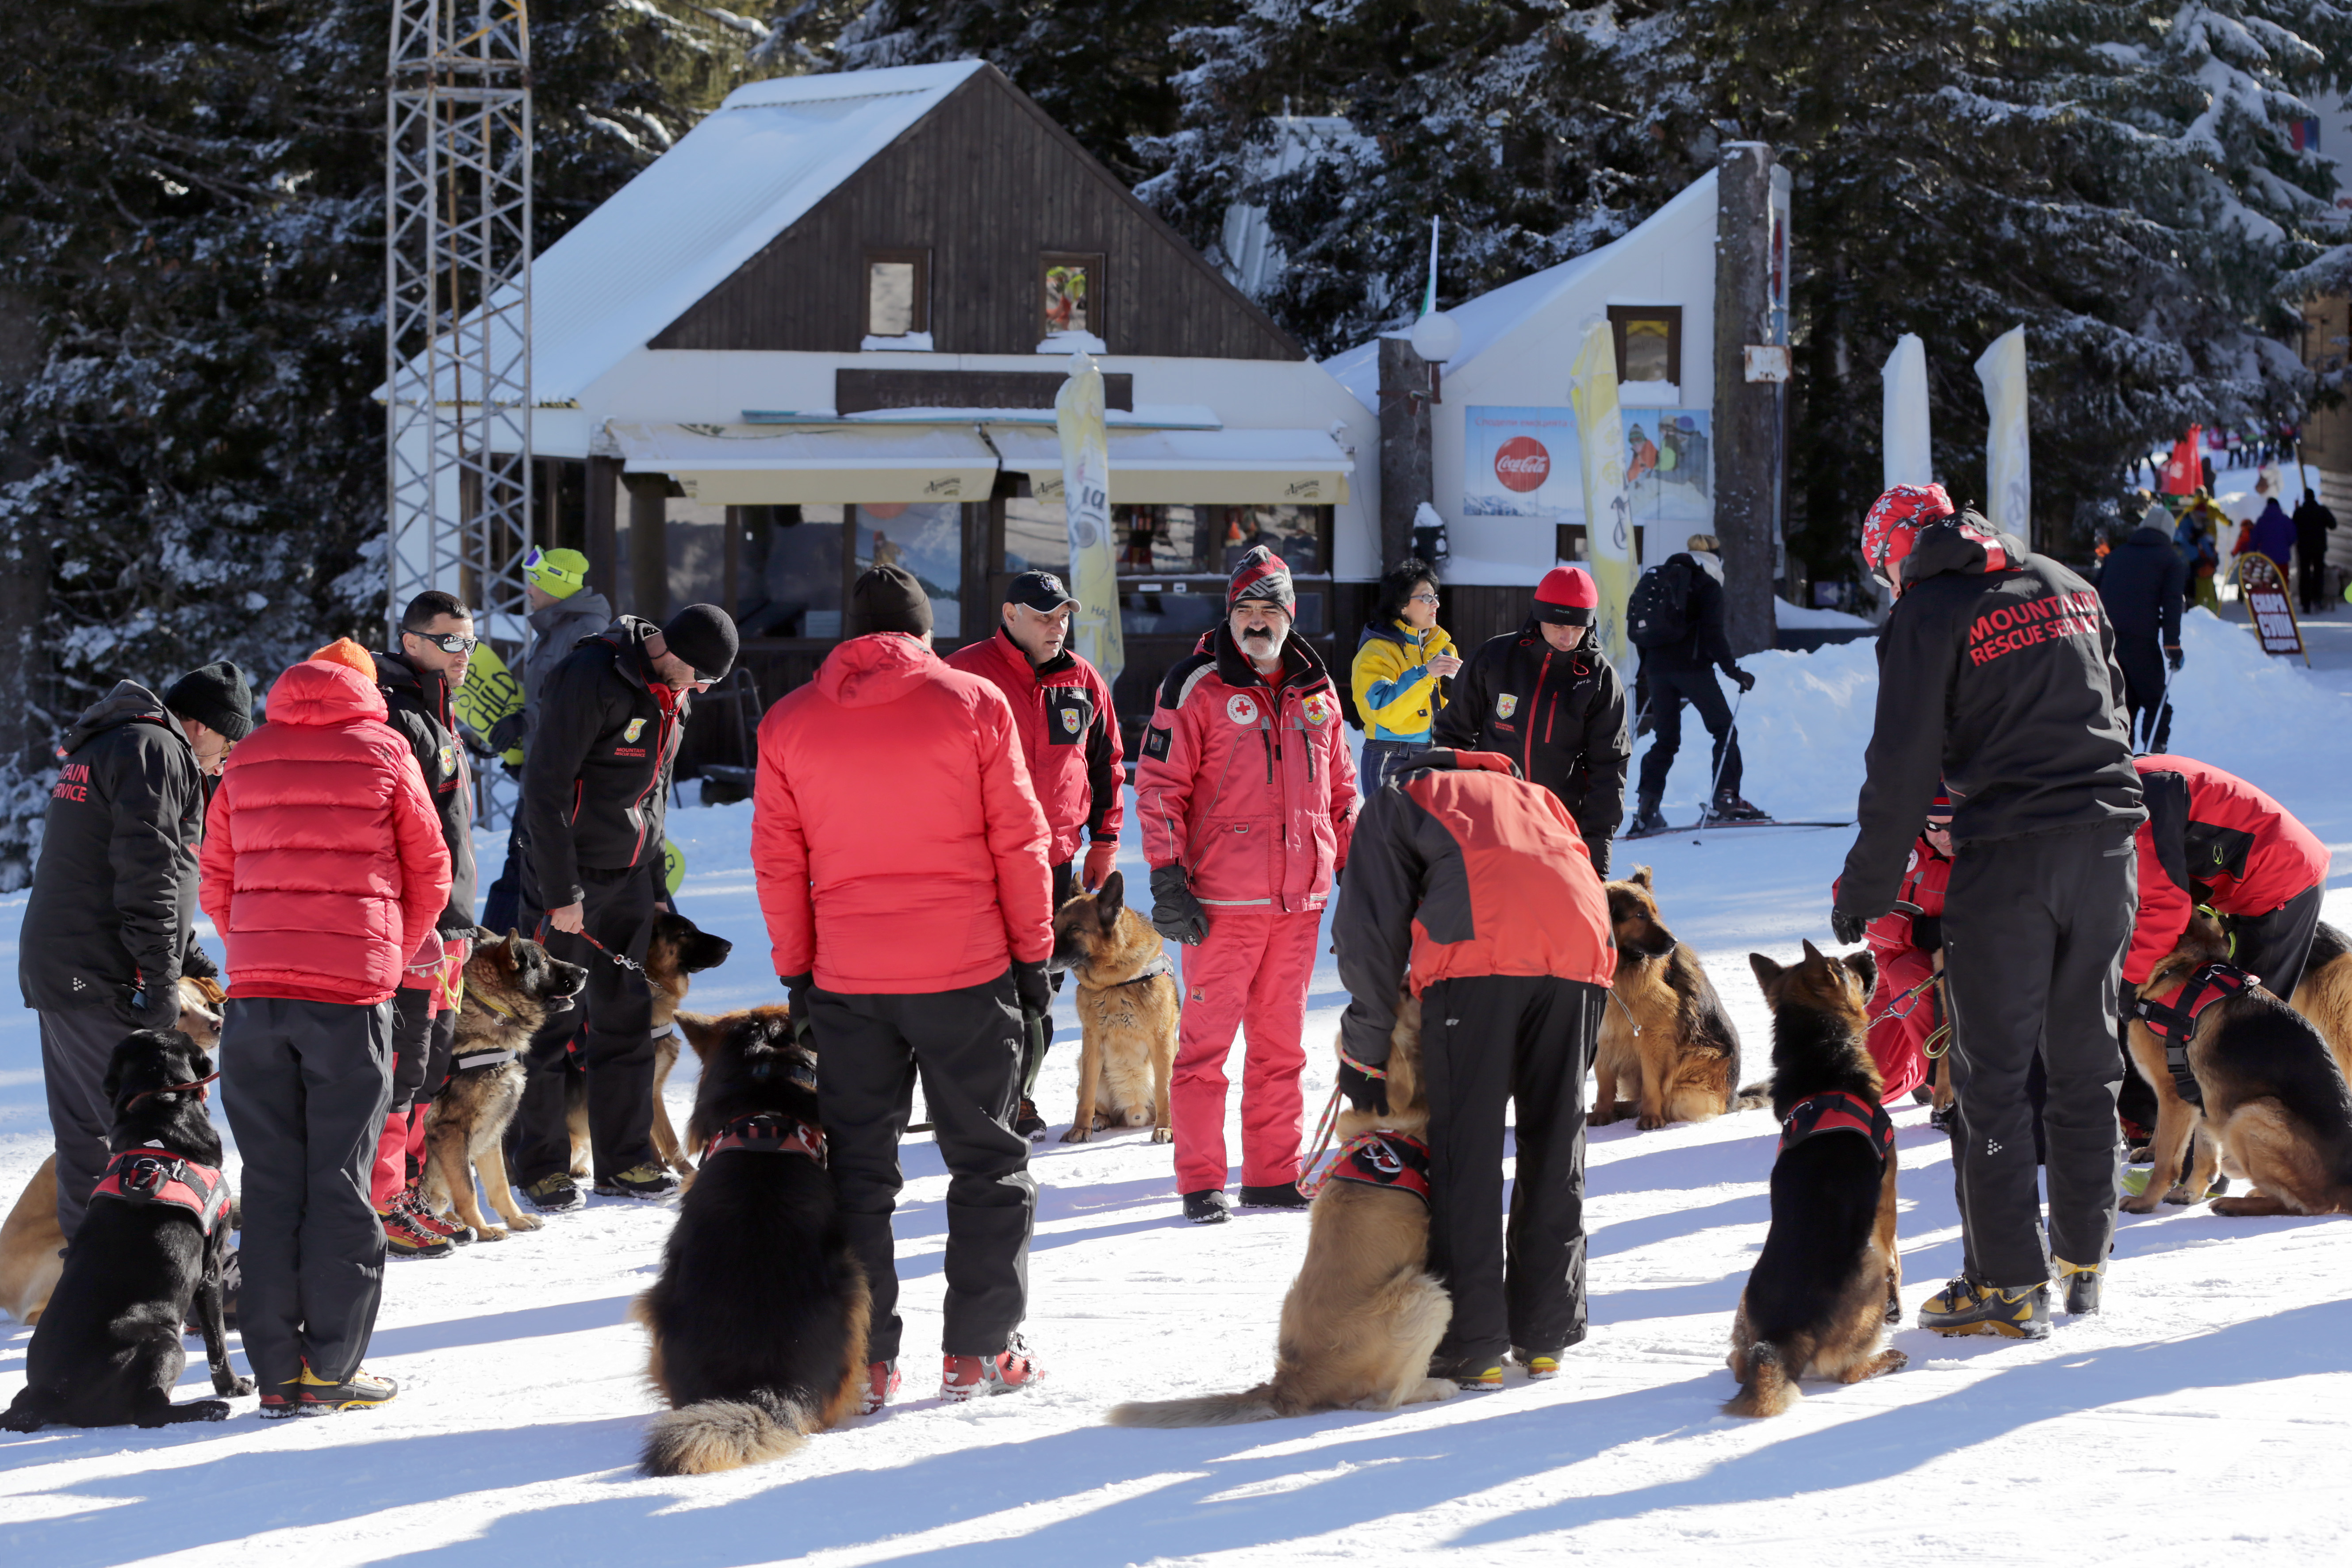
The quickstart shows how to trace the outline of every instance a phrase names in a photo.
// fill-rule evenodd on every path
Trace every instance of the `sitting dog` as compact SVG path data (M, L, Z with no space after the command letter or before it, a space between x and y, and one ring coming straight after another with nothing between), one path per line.
M681 1144L666 1106L666 1083L678 1058L680 1047L672 1025L677 1011L688 994L691 974L722 965L732 951L729 941L702 931L682 915L665 910L656 913L644 963L652 999L651 1026L655 1037L656 1068L653 1090L653 1141L657 1158L672 1167L688 1184L696 1171ZM583 1181L590 1175L592 1156L584 1073L571 1072L566 1080L567 1122L572 1146L571 1175Z
M2323 921L2317 926L2306 963L2290 1003L2294 1009L2312 1023L2326 1042L2340 1071L2352 1081L2352 936Z
M1307 1258L1283 1304L1275 1377L1244 1393L1120 1405L1108 1413L1111 1425L1169 1427L1228 1425L1339 1409L1383 1410L1451 1396L1454 1383L1428 1375L1430 1362L1451 1320L1451 1299L1427 1269L1428 1212L1425 1133L1429 1118L1419 1079L1420 1002L1409 996L1401 1003L1387 1068L1387 1114L1346 1110L1337 1123L1342 1152L1313 1199Z
M1649 867L1643 866L1628 879L1606 884L1617 957L1610 1000L1604 1007L1595 1058L1595 1098L1588 1123L1603 1126L1634 1112L1637 1128L1647 1131L1675 1121L1695 1121L1765 1104L1765 1090L1734 1091L1739 1051L1738 1033L1694 951L1678 942L1660 920ZM1631 1105L1617 1099L1621 1079L1636 1097Z
M2226 965L2228 941L2218 921L2201 913L2192 917L2176 950L2158 963L2137 990L2141 1003L2128 1030L2134 1063L2156 1090L2159 1110L2147 1185L2119 1204L2126 1213L2149 1213L2158 1202L2195 1203L2211 1189L2214 1164L2252 1182L2252 1191L2213 1198L2211 1212L2230 1215L2352 1213L2352 1088L2317 1027L2249 976ZM2195 1169L2181 1182L2182 1162L2192 1133L2196 1135Z
M1075 975L1083 1043L1078 1094L1073 1121L1062 1142L1086 1142L1095 1130L1153 1125L1152 1143L1171 1142L1170 1083L1178 1039L1181 988L1158 933L1139 913L1123 904L1123 875L1113 870L1097 892L1067 900L1055 918L1052 964Z
M1741 1386L1725 1413L1757 1417L1781 1415L1801 1396L1795 1381L1809 1373L1849 1384L1901 1369L1908 1360L1902 1352L1878 1349L1883 1323L1899 1318L1900 1264L1895 1248L1896 1177L1893 1124L1879 1102L1883 1082L1866 1047L1866 1001L1875 979L1876 963L1867 949L1838 959L1823 955L1808 941L1802 963L1787 968L1759 953L1749 961L1774 1016L1772 1102L1784 1129L1770 1179L1771 1225L1742 1295L1733 1328L1729 1366Z
M504 1133L520 1101L526 1071L521 1054L551 1009L551 1002L577 994L585 985L586 970L553 958L541 944L511 932L504 940L480 931L464 969L464 989L455 1028L449 1080L430 1104L425 1121L425 1198L437 1213L451 1214L487 1242L507 1238L508 1230L488 1223L476 1199L476 1173L493 1209L514 1229L536 1230L545 1222L520 1210L509 1186L503 1148Z
M681 1014L677 1020L703 1065L688 1134L701 1151L700 1174L683 1197L657 1280L630 1309L652 1337L648 1378L672 1408L654 1421L641 1458L645 1471L656 1475L706 1474L782 1457L860 1408L866 1384L869 1289L837 1214L817 1112L815 1057L794 1041L788 1008L775 1005L717 1017Z
M26 1353L26 1384L0 1422L10 1430L31 1433L50 1421L85 1426L218 1421L229 1414L226 1397L174 1406L170 1396L187 1363L183 1333L193 1306L205 1347L216 1394L247 1395L255 1384L231 1373L225 1339L221 1280L229 1227L227 1184L221 1173L222 1142L205 1110L205 1085L217 1076L209 1056L179 1032L141 1030L117 1046L102 1086L116 1110L109 1141L115 1156L93 1197Z

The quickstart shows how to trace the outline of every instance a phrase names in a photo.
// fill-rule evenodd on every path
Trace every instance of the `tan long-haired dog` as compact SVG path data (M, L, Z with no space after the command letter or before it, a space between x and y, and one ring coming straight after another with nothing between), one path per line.
M2319 1030L2341 1072L2352 1080L2352 936L2324 921L2317 926L2303 973L2290 1005Z
M481 931L464 968L464 989L455 1023L451 1074L425 1113L424 1196L436 1213L452 1214L485 1241L505 1240L509 1231L488 1223L476 1199L476 1175L493 1210L513 1229L535 1231L545 1222L520 1210L510 1189L502 1142L522 1097L526 1069L520 1056L558 1000L577 994L585 987L585 968L555 960L542 945L511 931L503 940Z
M1113 870L1096 894L1080 894L1066 901L1055 918L1053 963L1073 975L1083 1044L1078 1093L1072 1125L1060 1141L1085 1143L1095 1130L1153 1126L1152 1143L1172 1142L1170 1086L1179 1034L1180 988L1158 932L1139 913L1123 904L1123 874Z
M1650 1130L1675 1121L1696 1121L1766 1103L1763 1091L1735 1092L1739 1049L1738 1035L1695 952L1676 940L1660 918L1649 866L1643 866L1627 879L1605 884L1618 955L1610 1000L1604 1007L1595 1058L1596 1090L1589 1124L1606 1125L1633 1112L1638 1129ZM1634 1096L1631 1104L1618 1099L1621 1082Z
M1244 1393L1118 1405L1108 1415L1111 1425L1163 1427L1227 1425L1341 1409L1383 1410L1451 1396L1454 1384L1428 1375L1429 1362L1451 1319L1451 1298L1426 1268L1429 1221L1426 1203L1412 1193L1354 1180L1328 1180L1313 1199L1307 1256L1283 1304L1274 1378ZM1387 1068L1388 1113L1346 1110L1339 1120L1338 1135L1345 1142L1378 1130L1422 1139L1429 1121L1419 1076L1421 1004L1409 996L1401 1004Z

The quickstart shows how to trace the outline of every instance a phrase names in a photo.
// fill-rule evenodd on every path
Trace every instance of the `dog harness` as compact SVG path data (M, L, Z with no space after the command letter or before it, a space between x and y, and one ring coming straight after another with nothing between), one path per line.
M471 1054L457 1058L452 1064L452 1072L463 1071L502 1065L517 1060L520 1054L518 1050L507 1049Z
M1784 1123L1778 1152L1782 1154L1811 1136L1842 1130L1869 1138L1883 1164L1894 1157L1895 1127L1885 1107L1843 1090L1831 1090L1810 1096L1792 1106Z
M1430 1202L1430 1156L1426 1142L1392 1130L1376 1129L1347 1142L1314 1184L1315 1193L1330 1180L1339 1179L1409 1193L1427 1205Z
M2135 1004L2135 1013L2164 1046L2167 1070L2179 1097L2189 1104L2202 1109L2202 1094L2187 1058L2201 1014L2214 1003L2260 988L2259 978L2248 972L2224 963L2210 963L2195 969L2168 1002L2143 997Z
M761 1112L740 1117L725 1124L707 1143L698 1163L706 1164L719 1153L733 1151L798 1153L811 1158L823 1169L828 1164L823 1130L778 1112Z
M183 1208L195 1216L204 1234L209 1236L227 1207L230 1192L220 1170L200 1166L161 1147L142 1146L115 1153L91 1195L131 1203Z

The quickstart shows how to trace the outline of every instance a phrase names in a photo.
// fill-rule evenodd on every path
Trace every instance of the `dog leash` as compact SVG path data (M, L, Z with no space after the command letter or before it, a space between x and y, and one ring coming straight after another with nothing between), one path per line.
M1627 1005L1612 987L1607 989L1607 994L1625 1017L1634 1037L1638 1038L1642 1035L1642 1030Z
M565 934L575 936L616 964L650 978L647 972L642 964L610 950L586 931L584 926L582 930Z
M141 1092L131 1099L123 1108L126 1112L145 1100L153 1096L193 1089L197 1090L200 1102L209 1101L205 1087L218 1079L221 1074L217 1071L206 1077L191 1082L168 1085Z

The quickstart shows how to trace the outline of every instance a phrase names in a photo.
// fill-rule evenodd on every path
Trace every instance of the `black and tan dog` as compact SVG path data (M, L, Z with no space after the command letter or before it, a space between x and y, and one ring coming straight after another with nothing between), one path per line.
M2166 1046L2145 1016L2134 1017L2129 1032L2134 1064L2156 1091L2159 1109L2147 1186L2120 1203L2126 1212L2147 1213L2159 1202L2195 1203L2211 1188L2214 1165L2252 1181L2252 1191L2213 1198L2211 1212L2229 1215L2352 1213L2352 1090L2326 1040L2308 1018L2255 984L2237 991L2225 984L2209 1005L2197 1008L2188 1037L2186 1065L2202 1106L2186 1100L2168 1066ZM2229 944L2219 922L2201 913L2192 918L2175 951L2158 963L2137 990L2142 1001L2177 1007L2206 966L2223 963ZM2183 1182L2181 1168L2191 1134L2197 1134L2194 1168ZM2158 1015L2168 1032L2179 1034L2179 1025Z
M1171 1142L1170 1084L1178 1039L1181 989L1158 932L1139 913L1123 904L1123 874L1113 870L1095 894L1080 894L1066 901L1055 918L1052 964L1073 974L1083 1043L1078 1093L1072 1124L1061 1142L1084 1142L1097 1130L1153 1126L1150 1142Z
M205 1083L215 1074L211 1058L178 1031L138 1031L116 1047L102 1088L116 1110L109 1142L115 1157L91 1202L27 1352L26 1385L0 1422L7 1429L28 1433L51 1421L83 1426L222 1420L229 1414L226 1397L251 1394L254 1384L230 1371L223 1321L222 1275L230 1225L220 1137L206 1113ZM186 1364L184 1329L193 1314L205 1342L216 1398L175 1406L170 1397Z
M667 910L656 913L644 964L651 994L651 1026L656 1049L652 1136L656 1156L689 1184L696 1169L682 1147L666 1104L666 1084L679 1057L680 1046L672 1022L687 997L694 973L720 966L731 952L731 942L700 931L688 919ZM578 1181L590 1175L592 1155L584 1075L573 1072L566 1082L567 1121L572 1151L571 1174Z
M575 995L585 986L585 969L554 959L542 945L510 931L504 939L479 931L464 970L464 990L457 1019L449 1079L431 1103L425 1121L425 1196L436 1212L453 1215L484 1241L505 1239L509 1230L488 1223L476 1199L476 1173L493 1210L513 1229L536 1230L545 1222L520 1210L510 1189L502 1144L506 1130L521 1100L526 1070L521 1056L555 1001Z
M1429 1376L1429 1363L1451 1320L1451 1297L1427 1268L1428 1232L1425 1135L1429 1116L1419 1075L1421 1005L1409 995L1401 1004L1386 1071L1387 1112L1345 1110L1337 1124L1343 1154L1313 1199L1307 1257L1283 1304L1274 1378L1245 1392L1184 1399L1122 1404L1108 1413L1109 1423L1126 1426L1176 1427L1228 1425L1341 1409L1384 1410L1451 1396L1454 1383Z
M1650 1130L1675 1121L1697 1121L1765 1103L1764 1092L1734 1090L1740 1047L1737 1031L1694 951L1675 939L1661 920L1646 865L1628 879L1606 884L1617 957L1610 1001L1603 1011L1595 1059L1596 1089L1589 1124L1602 1126L1634 1113L1638 1129ZM1634 1097L1630 1103L1618 1098L1621 1080Z
M710 1473L780 1458L859 1409L866 1387L869 1291L838 1215L817 1117L816 1058L795 1042L788 1008L777 1005L715 1017L679 1014L677 1023L702 1062L688 1135L702 1152L699 1176L682 1198L658 1279L630 1309L652 1336L648 1377L672 1409L654 1421L641 1460L656 1475Z
M1800 1396L1795 1382L1809 1373L1849 1384L1901 1369L1908 1359L1897 1350L1878 1350L1883 1324L1899 1315L1900 1265L1895 1247L1896 1171L1892 1124L1880 1103L1882 1079L1865 1047L1866 1002L1875 977L1875 962L1866 950L1840 958L1823 955L1808 941L1801 963L1785 967L1760 954L1750 954L1751 966L1774 1014L1772 1100L1784 1130L1770 1179L1771 1221L1765 1245L1743 1291L1733 1329L1729 1366L1742 1389L1724 1408L1738 1416L1770 1416L1785 1412Z

